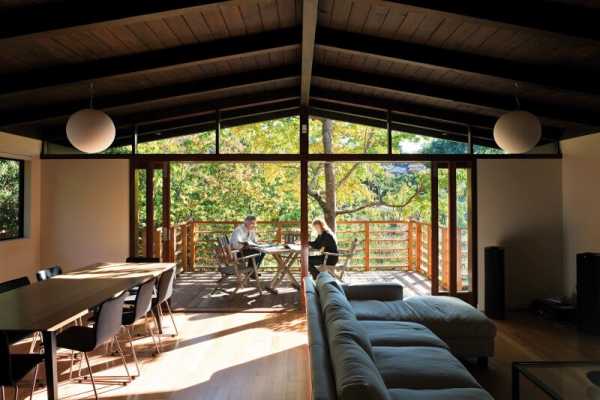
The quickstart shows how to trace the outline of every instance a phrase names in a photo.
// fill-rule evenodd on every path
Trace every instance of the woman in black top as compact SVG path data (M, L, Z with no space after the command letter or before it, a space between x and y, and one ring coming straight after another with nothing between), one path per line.
M338 252L337 244L335 236L327 224L323 219L318 218L313 221L312 225L318 235L314 241L310 241L309 244L311 248L320 250L321 252L334 253ZM320 266L324 263L325 255L315 255L313 256L309 256L309 270L313 278L315 280L320 272L318 268ZM327 256L327 265L336 265L338 261L338 256Z

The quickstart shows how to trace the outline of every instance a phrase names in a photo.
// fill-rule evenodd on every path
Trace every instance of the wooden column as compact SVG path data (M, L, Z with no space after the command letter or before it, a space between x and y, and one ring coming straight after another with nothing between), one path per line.
M414 257L413 248L414 244L413 237L413 222L409 221L407 225L407 260L408 260L407 264L408 271L413 271L414 269L414 265L413 261Z
M431 172L431 222L432 224L430 240L430 258L431 280L432 294L438 294L439 290L438 268L439 254L438 242L439 238L438 229L439 214L438 201L438 167L437 162L433 162Z
M196 257L196 253L195 230L195 225L193 221L191 221L189 225L188 237L189 242L190 256L190 261L188 265L189 271L192 272L194 271Z
M365 223L364 221L364 249L363 247L364 255L364 265L365 271L370 271L370 224L367 220Z
M421 274L422 262L422 225L420 222L415 224L416 230L416 263L415 267L417 272Z
M300 164L300 210L301 214L300 223L300 238L302 250L300 259L302 295L300 296L301 308L305 309L304 286L304 279L308 274L308 259L309 251L308 240L309 242L308 221L308 163L307 159L309 144L309 116L307 107L302 107L300 115L300 127L299 131L300 153L302 157Z
M428 225L428 258L427 275L430 280L432 279L432 271L433 255L433 251L432 228L432 224Z
M180 226L181 247L181 251L182 267L185 272L188 272L188 239L187 228L188 224L186 223Z

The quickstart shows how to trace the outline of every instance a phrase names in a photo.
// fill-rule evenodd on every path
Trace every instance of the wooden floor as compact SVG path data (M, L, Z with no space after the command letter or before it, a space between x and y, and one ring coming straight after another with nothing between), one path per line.
M255 287L249 287L240 291L236 295L221 292L211 295L219 276L217 272L188 272L178 274L173 301L174 308L180 311L207 312L232 312L243 311L276 312L297 309L299 300L298 291L293 288L286 282L280 287L277 295L266 292L260 297ZM371 271L369 272L349 272L344 275L344 282L351 283L395 282L403 285L405 297L416 295L428 295L431 291L431 282L421 275L414 272L398 271ZM274 274L264 271L261 275L261 281L264 287L269 283ZM231 283L228 290L232 292L234 287Z
M126 386L100 385L100 398L121 400L202 399L279 399L308 400L308 394L305 320L300 312L280 312L282 313L178 314L177 320L181 333L179 339L165 338L165 351L157 357L152 357L150 339L138 339L142 363L142 376ZM467 362L467 366L479 381L498 400L510 400L511 378L510 369L512 361L545 360L600 360L600 338L579 334L574 328L545 321L525 313L511 314L510 320L496 323L499 330L496 342L497 354L490 362L488 370ZM69 363L66 359L60 363L61 379L60 391L62 399L87 399L94 397L88 384L67 383L65 380ZM113 359L98 353L91 359L98 377L124 374L123 367ZM541 399L531 386L524 385L522 399ZM35 400L45 399L44 389L37 391ZM130 370L135 367L129 360ZM12 392L7 390L8 399Z

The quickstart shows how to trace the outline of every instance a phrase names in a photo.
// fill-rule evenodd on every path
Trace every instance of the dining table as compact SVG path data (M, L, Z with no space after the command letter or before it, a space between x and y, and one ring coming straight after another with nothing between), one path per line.
M48 400L58 400L57 342L56 337L62 328L84 316L91 310L117 294L130 289L159 276L164 272L177 266L173 263L99 263L59 275L45 281L35 283L0 294L0 331L18 331L41 332L43 339L44 361L46 377L47 396Z

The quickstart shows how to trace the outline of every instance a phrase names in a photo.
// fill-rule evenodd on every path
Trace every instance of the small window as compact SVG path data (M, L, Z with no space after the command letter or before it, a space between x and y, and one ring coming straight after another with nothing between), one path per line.
M0 240L5 240L19 238L23 237L24 201L24 161L4 158L0 158Z

